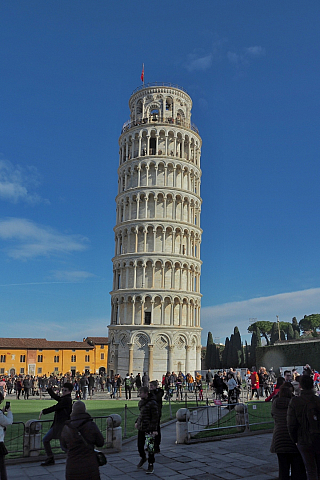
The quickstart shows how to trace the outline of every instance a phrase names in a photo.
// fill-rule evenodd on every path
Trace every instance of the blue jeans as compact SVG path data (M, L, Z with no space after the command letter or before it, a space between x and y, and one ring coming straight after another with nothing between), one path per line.
M55 438L53 434L53 428L51 427L47 433L43 438L43 442L44 448L46 452L47 457L52 457L54 456L51 448L50 442ZM66 449L62 448L61 444L60 443L60 447L64 452L68 451Z
M297 444L298 450L299 450L303 460L306 469L307 475L307 480L320 480L320 447L317 448L312 445L311 446L307 445L303 445Z

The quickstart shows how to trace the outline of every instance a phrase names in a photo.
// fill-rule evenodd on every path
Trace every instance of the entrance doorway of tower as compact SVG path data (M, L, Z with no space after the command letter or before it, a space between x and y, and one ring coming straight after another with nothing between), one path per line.
M150 325L151 323L151 312L145 312L145 325Z

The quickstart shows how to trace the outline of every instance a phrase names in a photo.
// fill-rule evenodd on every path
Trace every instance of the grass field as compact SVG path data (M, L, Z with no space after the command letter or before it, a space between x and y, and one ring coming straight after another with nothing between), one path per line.
M274 421L271 415L271 411L272 403L258 402L248 402L248 408L250 431L261 431L271 429L273 428ZM194 435L194 438L205 438L239 433L239 430L236 426L236 413L233 408L227 415L223 416L214 424L209 426L206 430L200 432Z
M23 445L24 425L29 420L38 420L40 411L43 409L55 404L54 400L48 398L46 399L32 398L28 400L21 399L9 398L14 419L14 425L7 427L5 443L11 457L23 456ZM84 402L88 412L93 417L102 417L95 420L102 433L106 438L106 417L112 414L119 414L122 419L122 424L121 422L123 437L128 438L136 434L134 424L139 414L138 404L138 400L132 400L128 401L120 400L88 400ZM168 402L164 402L162 412L161 422L163 423L175 417L177 410L185 406L184 402L172 402L170 407ZM41 440L50 428L54 414L41 416L41 423L42 427ZM57 440L51 443L55 450L59 451L59 444ZM195 403L191 402L187 406L194 407ZM127 403L127 408L124 407Z
M28 420L38 420L39 414L41 410L55 404L55 401L47 397L46 399L32 398L28 400L20 399L10 398L11 406L14 418L14 425L7 427L5 443L9 451L9 457L19 457L23 456L23 444L24 426ZM94 399L85 401L87 410L92 417L96 417L95 421L106 439L106 434L107 422L106 417L112 414L119 414L122 419L122 433L124 438L128 438L138 433L133 426L139 414L138 403L136 399L128 401L122 400L98 400ZM250 431L268 429L273 428L273 420L271 416L271 404L263 402L249 402L248 407ZM236 425L235 411L231 410L214 424L207 429L195 435L196 438L215 436L238 433ZM162 423L174 418L178 409L185 407L185 403L173 401L170 406L168 402L163 403L162 415L161 419ZM41 417L41 446L42 444L42 437L46 434L50 427L53 419L53 414ZM52 445L55 452L61 452L58 441L53 441ZM188 408L196 408L196 402L188 402Z

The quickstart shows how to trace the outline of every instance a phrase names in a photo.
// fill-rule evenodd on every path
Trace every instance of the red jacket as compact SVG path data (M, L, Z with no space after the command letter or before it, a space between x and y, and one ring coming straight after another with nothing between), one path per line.
M259 378L257 374L257 372L253 372L250 376L251 382L251 388L254 389L259 389Z

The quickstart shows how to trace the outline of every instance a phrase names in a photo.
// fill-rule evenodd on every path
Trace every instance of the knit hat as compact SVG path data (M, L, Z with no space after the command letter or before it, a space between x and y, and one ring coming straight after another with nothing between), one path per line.
M86 412L86 408L85 404L81 401L77 401L73 404L72 411L72 415L77 415L82 414Z

